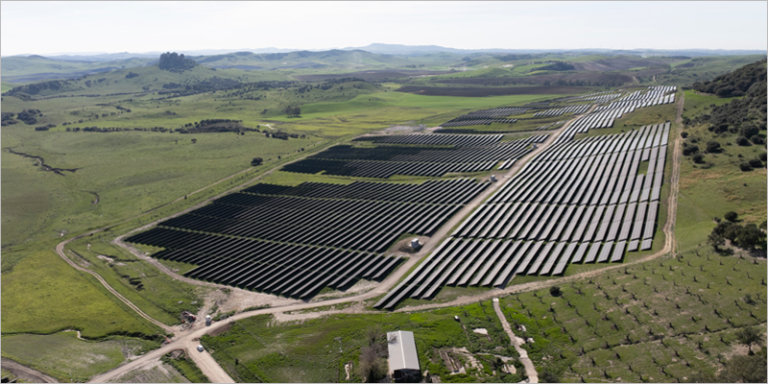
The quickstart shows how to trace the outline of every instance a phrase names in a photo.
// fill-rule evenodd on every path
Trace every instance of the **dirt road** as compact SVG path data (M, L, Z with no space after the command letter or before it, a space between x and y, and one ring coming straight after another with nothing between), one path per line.
M494 298L493 303L494 309L501 322L503 329L508 335L514 348L520 356L519 359L524 366L529 383L538 383L538 375L536 370L525 349L521 348L516 337L511 328L511 327L501 309L498 298Z
M0 364L2 368L9 371L18 378L29 382L38 383L59 383L56 379L31 368L25 366L7 358L2 358Z
M199 342L194 340L189 340L187 343L187 355L190 356L195 363L201 370L208 377L212 383L233 383L234 381L215 360L207 350L200 352L195 348L199 345Z

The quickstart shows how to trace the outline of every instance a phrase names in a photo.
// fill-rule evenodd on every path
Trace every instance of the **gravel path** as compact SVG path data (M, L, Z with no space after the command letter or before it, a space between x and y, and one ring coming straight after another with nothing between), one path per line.
M520 356L519 359L524 366L528 379L528 383L538 383L538 374L532 362L527 355L527 351L519 346L516 335L513 332L509 323L501 310L498 298L494 298L493 303L494 309L501 322L503 328L508 335L514 348Z

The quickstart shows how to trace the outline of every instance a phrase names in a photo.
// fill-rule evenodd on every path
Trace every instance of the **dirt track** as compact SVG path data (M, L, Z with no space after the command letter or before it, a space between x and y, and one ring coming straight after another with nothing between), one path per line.
M1 358L1 368L9 371L18 378L29 382L38 383L59 383L56 379L31 368L25 366L12 360L5 358Z
M520 356L520 361L524 366L529 383L538 383L538 375L534 365L528 356L526 351L520 347L518 341L500 307L499 300L494 297L493 302L494 309L501 323L504 330L508 335L514 348Z

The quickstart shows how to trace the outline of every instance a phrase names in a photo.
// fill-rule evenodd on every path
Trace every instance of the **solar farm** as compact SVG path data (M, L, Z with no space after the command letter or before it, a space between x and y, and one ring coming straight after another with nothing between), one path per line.
M450 180L430 181L419 184L354 183L347 185L304 183L295 187L259 184L216 200L211 204L161 223L158 227L128 238L128 242L165 248L152 257L198 265L187 276L217 283L300 298L309 298L325 287L344 288L360 279L381 279L400 263L402 258L382 255L402 234L429 235L489 185L466 178Z
M406 279L375 306L390 309L405 297L426 299L432 297L439 288L447 285L504 287L514 275L561 275L569 263L621 262L626 251L651 249L656 222L670 123L646 127L625 134L598 136L593 138L554 145L541 152L481 206ZM649 161L646 174L637 174L641 161Z
M348 185L308 182L294 186L260 183L220 198L207 205L161 223L156 227L128 238L129 242L162 248L151 257L195 265L185 276L210 282L308 300L326 288L344 290L362 279L381 281L407 259L391 248L405 236L433 236L440 227L492 184L478 181L476 172L505 171L550 138L549 133L505 141L503 134L414 133L387 135L364 135L282 167L284 172L341 176L356 179ZM374 306L383 309L392 309L405 298L430 299L444 286L506 287L515 276L562 276L570 264L621 263L627 253L651 249L656 231L670 129L670 122L645 126L627 132L576 139L576 134L613 126L615 120L639 108L674 102L675 87L650 87L646 90L620 93L615 91L538 103L542 106L498 108L462 115L458 121L504 116L542 108L541 118L573 113L578 117L544 125L540 129L557 129L556 137L483 202L442 240L421 264ZM359 178L385 179L395 175L436 178L416 184L363 181ZM446 178L446 174L474 173L471 177ZM568 105L589 99L595 103Z
M324 171L324 174L373 178L388 178L394 175L405 175L438 177L450 173L479 172L492 170L499 162L510 163L530 152L532 144L541 143L547 139L548 134L538 135L523 139L501 142L502 135L428 135L415 135L384 137L371 136L358 139L358 141L370 141L383 144L372 147L347 145L337 145L307 159L284 166L282 171L314 174ZM404 144L397 146L385 144Z

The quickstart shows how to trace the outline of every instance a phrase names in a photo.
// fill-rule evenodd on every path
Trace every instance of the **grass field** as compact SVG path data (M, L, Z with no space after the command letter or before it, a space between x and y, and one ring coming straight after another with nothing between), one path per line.
M215 351L211 354L236 381L244 382L253 380L287 382L359 382L361 378L358 368L361 347L366 346L365 337L366 331L378 325L382 331L404 330L413 331L422 370L428 369L433 375L437 372L444 382L452 379L439 356L439 349L466 347L477 359L482 359L482 353L490 353L503 356L515 357L516 353L509 345L509 339L503 331L489 301L468 306L408 314L399 313L368 315L333 315L305 321L280 323L274 321L271 315L258 316L236 322L223 333L212 336L205 335L201 340L206 349ZM471 372L492 383L495 378L486 371ZM347 362L354 363L350 378L346 381L344 367ZM487 328L488 337L471 332L473 328ZM458 381L466 380L469 376L458 375ZM460 316L461 322L455 321L453 316ZM234 364L235 359L239 359L239 365Z
M89 275L82 274L71 268L52 251L55 244L43 243L37 248L30 247L22 251L26 256L14 266L13 272L2 274L2 335L21 333L35 333L48 334L67 329L77 329L82 331L83 338L102 338L112 334L134 335L145 337L152 337L161 330L143 319L106 291L97 280Z
M170 365L184 376L190 383L210 383L210 381L207 377L194 362L193 360L185 356L177 358L174 358L169 355L165 355L161 360L165 363Z
M688 137L684 141L697 145L703 149L708 141L718 141L721 145L722 151L718 153L703 153L703 164L695 164L690 157L684 157L682 161L677 231L680 251L684 252L706 247L707 237L716 224L714 217L722 217L728 211L738 212L743 225L750 223L759 224L766 219L766 193L766 168L760 168L745 172L740 170L739 164L747 160L756 158L765 151L765 147L760 145L740 146L735 144L736 134L717 135L708 131L706 125L685 126ZM710 104L723 105L732 99L720 99L714 96L691 95L692 104L688 103L689 93L686 91L686 114L693 115L710 111Z
M75 331L58 333L50 335L15 335L2 337L2 355L30 367L44 372L56 378L62 382L83 382L97 374L115 368L129 358L159 347L159 343L120 337L116 337L109 340L98 342L83 341L78 339Z

